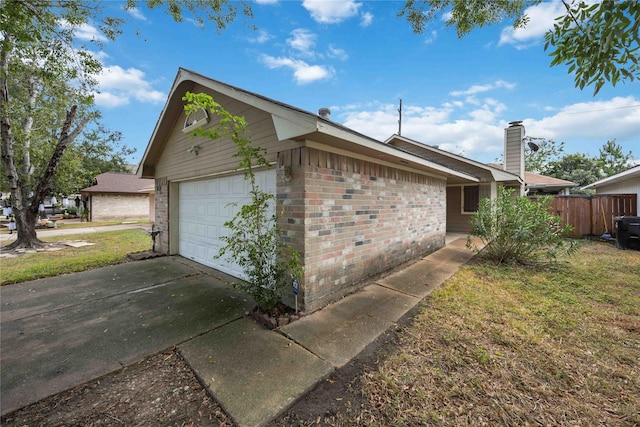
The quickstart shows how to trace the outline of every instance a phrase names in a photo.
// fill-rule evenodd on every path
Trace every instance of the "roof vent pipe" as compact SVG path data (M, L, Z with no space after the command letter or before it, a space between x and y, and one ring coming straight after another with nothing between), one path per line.
M320 108L318 111L318 115L322 118L328 120L330 119L330 115L331 113L330 109L325 107L326 108Z

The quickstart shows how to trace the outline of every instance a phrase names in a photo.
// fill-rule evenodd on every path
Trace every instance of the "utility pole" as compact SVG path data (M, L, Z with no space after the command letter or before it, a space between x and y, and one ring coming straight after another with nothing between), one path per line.
M399 106L398 113L399 111L398 129L398 135L401 136L402 117L402 100L400 97L399 102Z

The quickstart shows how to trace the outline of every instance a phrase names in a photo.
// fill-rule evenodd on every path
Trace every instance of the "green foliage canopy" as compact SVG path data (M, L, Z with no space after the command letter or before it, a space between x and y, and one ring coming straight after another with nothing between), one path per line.
M640 78L640 68L638 63L640 59L640 3L636 0L610 0L591 2L561 0L567 13L557 18L553 28L546 33L544 50L550 50L551 66L563 64L568 67L568 73L574 75L575 86L583 89L588 86L593 86L595 96L606 82L610 82L614 87L619 81L633 81ZM458 36L463 37L475 28L499 23L505 20L513 20L513 28L524 28L530 20L525 13L527 7L539 4L542 0L407 0L399 15L406 18L416 33L423 33L427 24L442 15L446 16L446 25L455 27Z
M102 65L90 49L100 46L100 40L85 43L76 36L76 30L86 24L97 25L103 36L114 41L121 32L124 19L107 14L109 9L105 3L79 0L0 0L0 120L3 176L0 185L11 192L18 234L18 238L10 247L35 247L41 244L36 235L34 226L38 205L50 191L70 192L73 187L79 185L74 180L86 180L82 175L96 170L96 164L122 166L119 156L128 155L126 146L118 153L109 152L103 143L112 143L120 139L113 133L107 132L98 124L100 114L94 107L93 94ZM219 32L235 19L237 10L244 5L245 15L251 9L243 2L233 3L226 0L201 0L186 2L175 0L127 0L126 7L130 9L146 3L150 8L163 7L178 23L187 12L195 16L194 20L202 25L207 20L214 22ZM84 131L84 140L74 152L74 142ZM89 151L92 155L77 150L88 147L89 143L96 143ZM73 169L76 175L60 174L60 168L69 172ZM88 167L73 168L88 161ZM115 159L105 159L109 155L115 155Z
M601 179L622 172L630 167L634 154L630 151L625 153L621 146L613 140L607 141L599 150L599 156L590 156L582 153L564 154L564 142L558 143L551 139L528 137L526 142L534 142L538 147L538 151L533 151L525 145L526 149L525 156L526 161L525 165L527 171L574 182L580 185L570 191L574 193L583 193L582 187Z

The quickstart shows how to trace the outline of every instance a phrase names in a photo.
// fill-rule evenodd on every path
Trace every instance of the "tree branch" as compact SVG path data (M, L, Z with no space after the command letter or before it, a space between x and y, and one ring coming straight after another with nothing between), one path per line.
M562 2L566 9L568 13L568 14L576 25L577 25L577 27L584 31L584 29L580 23L578 21L574 15L572 10L565 0L562 0Z
M55 174L58 166L66 148L70 145L81 132L90 120L89 116L83 118L81 122L70 132L71 127L75 118L77 111L77 105L73 105L67 113L65 122L63 126L56 146L43 175L39 183L36 191L36 195L31 202L31 208L36 208L39 200L39 195L44 195L48 189Z

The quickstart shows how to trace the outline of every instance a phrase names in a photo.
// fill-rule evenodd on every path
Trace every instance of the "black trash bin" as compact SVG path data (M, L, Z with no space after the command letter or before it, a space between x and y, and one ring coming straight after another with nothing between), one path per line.
M616 247L620 249L631 249L640 250L640 217L636 216L623 216L621 217L615 217L616 235Z

